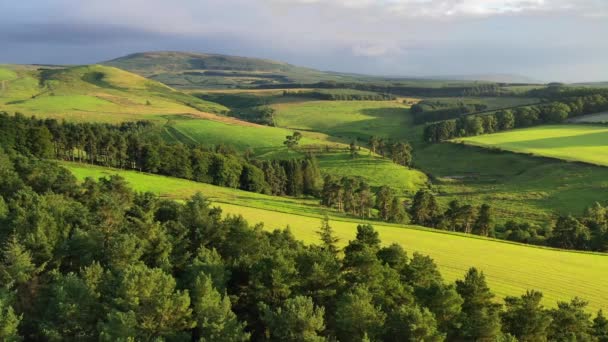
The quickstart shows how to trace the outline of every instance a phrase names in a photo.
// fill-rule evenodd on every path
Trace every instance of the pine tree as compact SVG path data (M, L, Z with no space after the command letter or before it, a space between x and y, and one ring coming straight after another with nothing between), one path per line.
M339 250L337 244L340 240L334 233L333 229L330 225L329 220L329 216L325 215L322 221L320 229L317 233L320 237L322 244L323 248L331 252L332 253L337 254Z

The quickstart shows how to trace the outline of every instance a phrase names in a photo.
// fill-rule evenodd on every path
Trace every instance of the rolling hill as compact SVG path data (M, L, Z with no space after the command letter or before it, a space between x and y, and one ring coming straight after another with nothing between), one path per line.
M150 119L157 115L209 112L221 112L227 109L221 105L199 99L175 90L163 84L117 68L99 65L64 67L50 67L11 65L0 66L0 110L10 112L20 112L27 115L61 118L80 121L117 122L133 120Z
M306 83L317 82L321 80L335 80L352 79L347 76L310 69L272 60L224 55L165 51L151 52L136 53L104 62L102 64L119 68L130 71L175 87L196 88L233 87L239 85L251 85L281 83Z

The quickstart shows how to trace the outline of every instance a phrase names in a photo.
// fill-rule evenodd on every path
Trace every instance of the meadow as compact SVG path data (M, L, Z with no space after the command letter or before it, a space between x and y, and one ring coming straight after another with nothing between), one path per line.
M213 120L204 120L185 117L170 117L169 123L163 127L165 137L170 141L179 141L185 143L199 143L205 145L216 145L222 143L236 148L241 151L250 150L257 158L266 159L284 159L300 157L307 151L314 151L318 160L322 173L338 176L358 176L364 178L371 186L378 186L387 185L411 195L426 184L428 178L418 170L405 168L375 154L370 153L369 149L361 148L356 158L351 157L347 145L322 133L302 131L303 136L297 149L289 150L283 144L287 135L292 135L294 130L249 124L238 121L230 123Z
M608 127L602 126L580 125L549 125L471 137L454 139L465 143L478 146L503 149L510 151L560 159L571 161L577 161L599 165L608 166Z
M454 199L477 206L486 203L492 205L497 223L502 224L509 220L546 225L559 214L581 215L585 208L596 202L605 203L604 191L608 189L608 168L533 156L455 143L426 144L422 142L422 125L414 125L407 106L394 102L302 101L272 105L277 109L276 115L279 125L293 126L323 132L329 135L342 135L345 140L359 137L364 143L370 135L407 140L414 146L414 167L430 176L438 200L443 207ZM574 126L587 131L589 126ZM514 104L507 99L502 105ZM502 104L497 100L494 105Z
M20 66L0 66L0 110L10 112L20 112L24 114L76 121L108 122L113 123L145 119L154 120L161 114L176 114L206 112L220 112L228 109L223 106L182 93L162 84L116 68L94 65L65 68L39 68Z
M484 271L490 286L499 298L509 295L519 295L530 289L542 290L545 305L554 307L556 300L567 300L576 295L589 301L590 311L608 307L608 298L604 295L605 285L608 281L608 255L567 251L536 247L456 233L437 231L415 226L403 226L372 222L384 244L398 243L403 246L410 255L416 251L430 256L435 260L446 280L451 281L462 277L469 267L474 266ZM362 221L346 217L320 207L313 200L274 197L161 176L69 163L62 163L81 180L86 177L96 178L116 174L122 175L137 191L149 191L169 199L184 199L200 191L227 214L241 215L251 223L263 222L266 229L284 228L288 226L295 237L307 243L318 243L316 232L323 214L328 213L333 227L342 245L354 238L356 225Z

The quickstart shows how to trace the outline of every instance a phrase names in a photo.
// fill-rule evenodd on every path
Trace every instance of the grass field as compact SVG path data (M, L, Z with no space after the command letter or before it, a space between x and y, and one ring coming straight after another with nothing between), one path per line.
M575 295L590 301L590 309L608 308L608 298L605 294L605 285L608 281L608 256L603 254L581 253L534 247L453 233L434 231L419 227L373 223L385 244L398 243L410 253L417 251L431 256L437 263L446 280L451 281L461 277L469 267L474 266L484 271L491 289L501 298L507 295L519 295L530 289L543 290L546 305L554 307L556 300L567 300ZM316 243L318 239L315 232L319 226L321 217L326 211L311 200L273 197L183 180L128 171L115 170L63 162L80 180L87 176L95 178L120 173L137 191L150 191L167 198L180 199L186 198L199 191L207 196L228 214L242 215L251 223L264 222L267 229L290 227L296 237L308 243ZM330 211L331 224L343 244L354 238L356 224L362 221L342 217Z
M76 67L47 69L22 66L0 66L0 110L10 112L19 112L40 117L51 117L76 121L117 122L147 119L156 119L158 114L176 114L206 112L220 112L228 109L224 107L174 90L162 84L116 68L94 65Z
M555 125L551 126L543 126L465 138L455 139L465 143L485 147L492 147L520 153L527 153L535 155L561 159L569 161L577 161L606 166L608 165L608 127L602 126L578 125Z
M298 129L319 131L334 136L346 138L359 138L366 142L369 136L375 135L380 137L405 138L406 134L405 130L409 127L409 107L395 101L297 101L271 105L276 110L275 121L277 126Z
M421 171L405 168L397 165L388 160L372 154L366 149L361 149L357 158L351 158L347 145L332 140L327 136L321 133L303 131L303 137L299 144L303 151L310 149L317 151L316 156L319 162L322 173L327 173L338 176L359 176L365 179L373 186L388 185L407 194L411 194L426 184L427 178ZM292 134L293 130L273 127L253 125L232 124L216 121L174 117L164 128L164 133L167 139L180 141L186 143L200 143L206 145L215 145L221 143L235 147L241 150L251 149L258 158L278 158L283 159L297 157L302 157L302 153L287 149L283 144L286 136ZM324 152L326 145L330 147L331 153Z

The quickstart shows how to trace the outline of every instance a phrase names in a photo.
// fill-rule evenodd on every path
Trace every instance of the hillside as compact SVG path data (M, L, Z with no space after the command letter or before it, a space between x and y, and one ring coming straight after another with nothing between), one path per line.
M607 255L548 249L454 233L437 231L415 226L402 226L376 222L371 222L379 233L384 244L398 243L409 253L416 251L430 256L436 261L447 280L452 281L462 276L471 265L477 267L486 274L488 282L500 298L509 295L519 295L532 288L544 292L544 303L552 307L557 300L566 300L575 295L590 301L589 309L594 310L608 306L607 298L602 295L603 287L607 280ZM263 222L266 230L289 226L295 237L309 243L318 243L317 229L325 212L331 216L331 224L343 245L354 238L356 225L364 221L344 217L340 214L321 207L313 201L263 195L178 179L129 171L125 171L72 163L62 163L81 180L87 177L98 178L118 174L126 179L133 188L139 191L150 191L164 198L185 199L200 191L228 214L241 215L251 223ZM586 279L585 286L580 286L579 279Z
M348 77L307 68L296 66L281 62L264 59L213 54L162 51L160 52L150 52L136 53L104 62L102 64L127 70L175 87L194 88L232 87L238 85L249 85L299 82L308 83L324 80L340 80Z
M225 107L184 94L156 81L113 67L97 65L68 67L47 67L7 65L0 67L0 111L15 112L42 117L51 117L82 121L118 122L132 120L148 119L156 115L226 111Z

